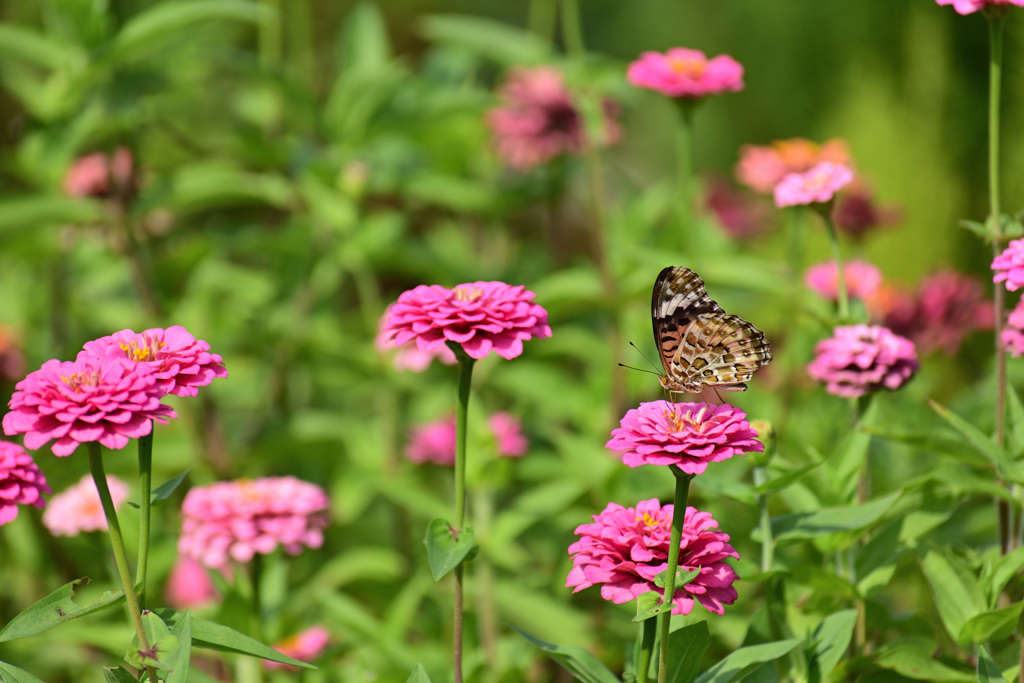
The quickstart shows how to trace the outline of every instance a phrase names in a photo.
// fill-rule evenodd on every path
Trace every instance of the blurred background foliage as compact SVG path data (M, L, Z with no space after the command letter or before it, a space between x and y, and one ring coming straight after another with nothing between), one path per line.
M668 472L624 467L602 447L624 408L661 396L654 377L617 368L631 339L650 353L649 288L664 265L693 265L725 308L754 321L776 343L777 359L736 402L754 418L772 418L779 427L778 473L830 459L842 449L849 407L809 384L801 370L827 328L788 302L799 275L781 232L749 243L733 242L703 213L701 251L683 251L672 227L675 110L667 100L624 83L625 66L642 51L684 46L733 56L746 67L744 91L705 102L696 114L696 167L701 175L731 176L740 146L793 137L845 139L881 201L901 206L901 223L846 251L877 263L892 282L912 287L926 274L947 266L987 279L991 252L957 222L986 214L987 37L985 22L923 0L683 3L666 0L579 2L586 57L566 55L555 2L232 0L43 0L0 3L0 322L24 352L26 372L52 357L71 359L85 341L123 329L182 324L223 356L232 375L190 403L176 403L183 419L156 432L157 481L193 466L191 484L222 478L290 474L324 485L332 496L332 524L325 547L268 570L265 634L276 639L316 622L328 626L334 644L307 681L403 681L418 661L441 681L447 665L448 587L431 581L420 540L427 520L449 510L449 477L441 468L413 466L401 456L409 425L442 417L454 408L454 369L436 364L421 374L400 373L372 344L381 314L400 292L421 283L452 285L481 279L526 284L551 314L552 339L529 343L522 359L479 363L472 413L476 527L482 553L469 585L481 638L468 665L479 681L555 680L559 675L515 633L487 631L491 614L549 640L587 646L615 668L633 635L630 608L606 605L593 590L573 597L564 586L572 530L613 500L624 504L672 494ZM608 269L595 266L589 180L582 160L563 158L526 174L508 171L494 153L483 118L508 67L550 62L562 67L573 90L621 102L622 140L600 154ZM970 458L876 439L870 449L879 497L915 482L914 493L873 523L878 532L913 508L926 518L900 542L968 543L980 557L995 537L988 483ZM933 395L985 426L991 424L991 338L976 334L957 357L931 356L908 393L881 396L872 417L879 432L942 433L923 397ZM54 540L28 511L1 531L0 623L63 582L86 574L105 585L100 539ZM122 656L126 626L109 614L0 647L0 656L50 681L100 681L97 666ZM927 587L911 556L893 552L890 577L871 590L878 643L912 632L932 646L958 647L936 622ZM758 557L748 463L738 459L712 469L695 483L691 503L713 512L744 558ZM1024 205L1022 22L1008 23L1004 93L1004 208L1013 213ZM132 150L136 173L130 197L71 198L61 190L66 171L78 156L122 146ZM789 578L794 624L812 623L850 602L846 587L806 570ZM821 467L771 501L778 515L846 504L842 483ZM739 645L761 600L761 582L740 583L740 602L710 624L718 656ZM496 460L482 421L498 409L521 416L533 447L520 461ZM159 511L153 575L165 576L174 560L180 495ZM814 566L851 539L832 536L782 546L781 567ZM83 453L59 461L43 450L36 456L56 491L87 471ZM829 257L823 231L808 217L806 263ZM122 452L108 454L108 469L130 480L135 458ZM862 667L900 680L881 657ZM212 612L230 623L231 601ZM4 378L5 397L20 376Z

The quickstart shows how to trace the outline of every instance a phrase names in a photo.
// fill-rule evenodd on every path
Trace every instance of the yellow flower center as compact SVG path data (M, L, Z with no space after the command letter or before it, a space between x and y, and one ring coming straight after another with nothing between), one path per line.
M135 362L141 362L155 360L156 355L160 349L166 345L166 343L152 339L146 339L147 344L142 346L135 340L125 343L120 343L119 346L125 354L127 358Z
M680 432L690 430L701 433L706 423L705 419L708 406L704 405L694 414L688 410L683 414L679 414L665 410L664 415L669 426L669 432Z
M642 516L636 518L636 521L642 521L646 527L654 527L660 525L660 521L651 516L648 512L644 512Z
M81 389L86 386L95 387L99 385L99 372L80 372L67 376L61 376L61 380L71 389L76 393L80 393Z
M683 76L687 76L695 80L700 78L706 70L707 66L707 62L703 60L693 58L673 57L669 57L668 60L670 68L676 75Z
M454 299L457 301L470 301L482 297L482 290L478 288L457 288L454 292Z

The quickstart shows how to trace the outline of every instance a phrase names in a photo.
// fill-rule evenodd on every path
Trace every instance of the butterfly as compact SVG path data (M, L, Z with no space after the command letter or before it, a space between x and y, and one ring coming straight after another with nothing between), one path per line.
M699 393L703 387L742 392L756 370L768 364L772 359L770 344L761 330L738 316L728 314L707 294L703 280L693 271L683 267L665 267L658 276L652 293L652 317L655 341L665 372L659 377L663 388L672 393Z

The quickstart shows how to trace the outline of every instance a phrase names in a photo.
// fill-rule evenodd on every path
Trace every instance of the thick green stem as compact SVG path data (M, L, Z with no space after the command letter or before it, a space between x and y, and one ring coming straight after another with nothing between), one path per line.
M666 583L664 593L663 604L670 602L674 597L676 586L676 578L679 562L680 547L687 503L689 486L693 476L685 473L675 465L669 467L676 479L673 509L672 528L670 538ZM661 639L658 672L658 683L667 683L668 661L671 615L671 609L658 615Z
M561 6L562 12L561 22L562 34L565 49L569 56L576 60L582 60L584 52L584 46L580 13L578 0L562 0Z
M680 124L677 128L677 184L676 211L678 238L684 247L689 247L688 255L695 260L702 252L697 227L693 218L693 195L692 182L694 163L693 139L695 102L681 98L678 102L680 113Z
M91 473L99 495L108 526L108 532L118 573L126 599L130 617L137 637L140 650L148 650L150 646L141 619L141 610L134 586L132 585L130 569L122 535L113 501L109 490L103 465L101 446L96 442L88 442L87 446ZM146 667L150 680L154 682L158 681L155 670L151 667Z
M139 438L137 444L138 450L140 500L140 517L139 550L136 577L136 583L139 587L140 604L142 609L146 609L147 601L147 576L151 518L152 458L153 438L153 426L149 434Z
M657 621L653 618L644 620L641 624L642 633L641 638L641 645L639 655L637 659L637 683L647 683L649 675L649 671L655 645L657 632Z
M771 519L768 507L768 494L758 493L758 501L762 539L762 554L761 569L763 573L770 570L773 564L774 542L770 523ZM755 486L759 487L768 482L767 466L759 465L754 467L753 476Z
M467 355L463 348L457 344L450 344L458 360L458 380L456 414L455 503L454 533L458 536L465 527L466 478L466 445L468 409L473 368L475 360ZM453 637L454 683L462 683L463 631L463 592L464 564L460 563L454 570L454 604Z
M531 32L541 37L549 46L553 39L557 17L557 7L554 0L530 0L528 15L528 27Z
M837 268L838 290L838 311L839 323L844 324L849 322L849 299L842 256L836 228L830 214L831 202L820 211L824 220Z

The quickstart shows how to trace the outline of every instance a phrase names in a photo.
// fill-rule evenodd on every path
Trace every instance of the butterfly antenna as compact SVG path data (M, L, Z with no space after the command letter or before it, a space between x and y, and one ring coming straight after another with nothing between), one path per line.
M648 356L634 343L630 340L629 345L635 349L641 356L645 358L650 365L655 369L655 374L660 375L663 373L658 371L658 366L654 364Z

